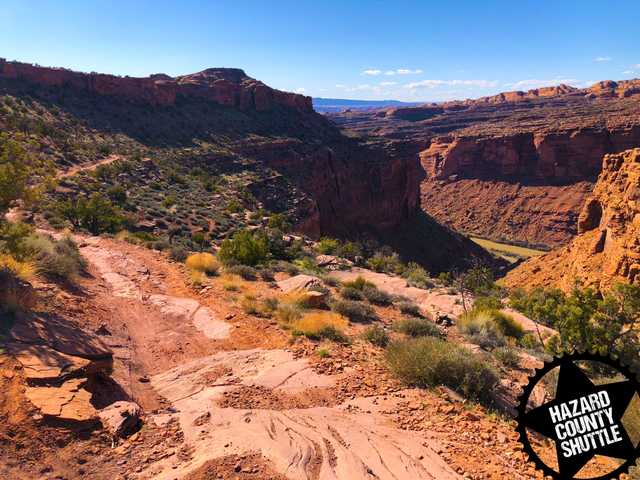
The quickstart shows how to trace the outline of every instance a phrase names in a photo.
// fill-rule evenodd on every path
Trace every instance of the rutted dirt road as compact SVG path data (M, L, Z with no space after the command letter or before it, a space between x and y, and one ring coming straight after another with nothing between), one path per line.
M174 453L146 466L136 474L142 478L182 478L215 459L261 452L265 462L277 472L289 479L380 479L425 478L451 479L459 477L435 451L441 448L436 440L426 440L424 436L399 429L374 407L384 402L387 409L393 409L393 398L355 398L341 404L331 404L323 394L339 380L339 375L324 375L314 372L305 358L296 358L291 351L273 347L275 339L256 328L253 348L238 339L243 330L251 328L240 319L232 323L221 320L230 317L229 306L207 294L207 300L196 297L184 283L184 276L175 265L167 264L158 254L106 239L89 238L81 241L81 250L111 293L113 318L104 326L110 333L105 342L115 351L115 380L150 413L146 422L158 425L179 425L184 443L175 446ZM221 405L229 392L255 388L258 395L299 396L313 399L306 403L307 408L238 408Z

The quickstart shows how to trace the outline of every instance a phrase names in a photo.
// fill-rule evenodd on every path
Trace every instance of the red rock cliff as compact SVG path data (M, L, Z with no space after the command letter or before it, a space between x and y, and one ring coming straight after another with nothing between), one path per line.
M273 89L258 81L249 77L241 69L217 68L208 69L198 73L173 78L162 74L158 74L143 78L125 77L95 73L82 73L60 68L47 68L19 62L9 62L0 58L0 78L31 83L38 85L59 87L66 86L83 90L100 95L118 96L134 101L151 103L157 105L172 105L180 95L200 97L220 104L245 110L268 111L276 105L281 105L303 111L313 111L310 97Z
M604 156L602 170L592 194L584 204L578 220L578 234L569 245L543 256L529 260L508 274L505 280L508 285L545 286L556 286L567 290L571 288L575 280L580 279L587 285L605 289L619 281L640 284L640 147L618 154Z

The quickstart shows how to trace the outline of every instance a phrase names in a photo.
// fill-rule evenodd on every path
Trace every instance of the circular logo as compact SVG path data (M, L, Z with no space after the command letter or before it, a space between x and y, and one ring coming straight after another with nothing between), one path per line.
M588 353L574 353L555 358L536 371L524 388L518 408L517 428L524 451L544 474L559 480L602 480L615 479L634 465L640 453L640 385L631 370L612 358ZM544 454L544 449L538 447L545 438L555 446L555 455ZM544 397L553 399L539 405L532 405L541 392L546 392Z

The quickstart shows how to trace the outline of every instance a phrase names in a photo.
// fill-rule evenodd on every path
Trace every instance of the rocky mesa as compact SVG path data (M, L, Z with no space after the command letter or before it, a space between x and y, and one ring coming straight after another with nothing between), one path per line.
M510 286L553 286L568 290L573 286L573 280L577 279L599 289L605 289L617 282L638 284L640 280L640 194L640 147L617 154L609 154L604 157L602 169L592 194L583 205L578 221L578 235L566 246L540 257L532 258L509 273L504 282Z
M159 74L139 78L96 73L83 73L61 68L50 68L18 62L10 62L0 58L0 78L32 83L50 87L68 87L84 90L92 94L123 97L133 101L147 102L157 105L174 105L178 97L183 96L197 97L244 110L268 111L276 105L283 105L303 111L312 111L311 98L296 94L272 89L261 82L247 76L243 70L231 68L212 68L193 74L175 77Z

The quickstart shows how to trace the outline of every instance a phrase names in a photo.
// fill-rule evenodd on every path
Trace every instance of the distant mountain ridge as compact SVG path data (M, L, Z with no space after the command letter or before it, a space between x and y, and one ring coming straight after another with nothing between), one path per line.
M396 100L360 100L348 99L320 98L314 97L312 100L314 109L319 112L339 112L348 109L354 109L361 110L400 106L408 107L421 104L418 102L404 102Z

